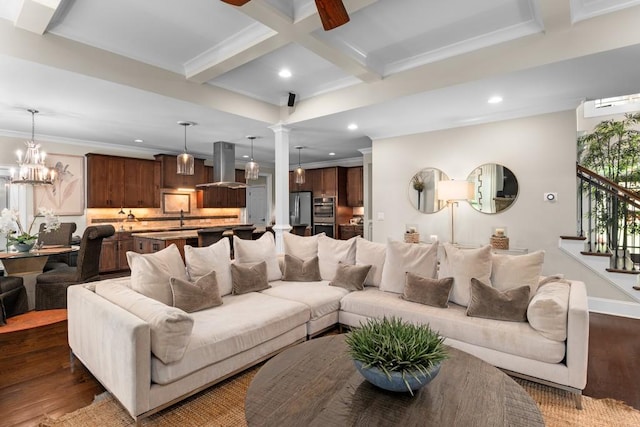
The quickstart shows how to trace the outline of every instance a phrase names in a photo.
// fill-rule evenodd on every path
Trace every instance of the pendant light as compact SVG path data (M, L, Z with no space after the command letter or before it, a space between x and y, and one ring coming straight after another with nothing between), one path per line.
M302 168L300 159L301 150L306 147L301 146L297 146L295 147L298 151L298 165L296 169L294 170L295 182L297 184L304 184L305 182L305 170Z
M196 123L187 121L179 121L178 124L184 127L184 152L177 156L177 175L194 175L194 157L187 152L187 146L186 131L188 127L196 125Z
M16 152L19 168L17 178L15 175L15 170L11 168L11 173L10 184L17 184L44 185L52 184L55 177L55 169L49 170L45 164L46 152L40 152L40 144L35 144L35 115L40 111L33 109L26 110L32 115L32 135L31 140L24 142L27 147L24 159L20 150Z
M259 164L254 161L253 156L253 146L254 140L258 137L254 136L246 136L251 142L251 152L250 161L246 163L245 168L245 180L257 180L259 175Z

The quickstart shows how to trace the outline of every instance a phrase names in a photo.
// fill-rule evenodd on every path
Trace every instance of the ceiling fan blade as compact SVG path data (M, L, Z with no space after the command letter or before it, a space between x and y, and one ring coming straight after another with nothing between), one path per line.
M251 0L220 0L223 1L225 3L230 4L236 6L242 6Z
M347 23L350 19L342 1L343 0L315 0L318 12L323 26L326 31L333 29Z

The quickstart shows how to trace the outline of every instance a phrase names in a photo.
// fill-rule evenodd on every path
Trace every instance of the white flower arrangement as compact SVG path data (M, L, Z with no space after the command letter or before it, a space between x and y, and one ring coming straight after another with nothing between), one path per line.
M32 234L32 230L37 217L44 217L44 232L48 232L56 230L60 227L60 221L52 209L40 208L38 214L34 216L32 221L27 231L24 230L19 219L17 210L11 210L4 208L0 214L0 232L6 235L7 242L12 244L21 243L30 243L35 241L38 236L37 232Z

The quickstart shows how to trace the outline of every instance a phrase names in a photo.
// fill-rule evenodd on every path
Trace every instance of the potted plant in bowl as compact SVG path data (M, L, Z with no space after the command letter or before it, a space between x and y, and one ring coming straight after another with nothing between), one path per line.
M385 317L381 319L371 319L360 327L352 331L347 335L346 342L357 369L369 382L381 388L392 391L409 391L412 396L414 391L427 384L438 374L441 364L448 356L443 337L426 325L415 325L394 317L389 318Z

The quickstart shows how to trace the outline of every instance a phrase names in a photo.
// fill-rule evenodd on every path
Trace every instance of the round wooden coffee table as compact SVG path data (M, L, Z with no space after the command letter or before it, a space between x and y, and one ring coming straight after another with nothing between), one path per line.
M411 426L422 425L445 426L544 426L543 418L536 404L523 388L501 371L473 356L449 347L450 358L444 362L438 376L415 394L387 392L368 383L356 370L347 350L343 334L314 339L288 349L270 360L257 373L248 390L245 403L246 420L249 426Z

